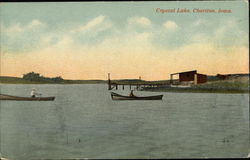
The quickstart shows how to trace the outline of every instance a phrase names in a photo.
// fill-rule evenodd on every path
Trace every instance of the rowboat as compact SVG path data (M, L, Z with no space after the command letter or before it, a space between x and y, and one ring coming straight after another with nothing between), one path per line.
M144 97L132 96L125 96L117 94L118 93L111 92L111 96L112 100L162 100L163 95L149 96Z
M2 94L0 94L0 100L8 100L23 101L52 101L56 98L54 97L33 97L35 98L29 97L24 97L14 96Z

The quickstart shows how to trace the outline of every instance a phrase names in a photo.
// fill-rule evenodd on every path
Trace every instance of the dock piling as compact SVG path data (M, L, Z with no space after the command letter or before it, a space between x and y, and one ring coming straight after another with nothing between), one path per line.
M108 90L112 90L111 86L110 73L108 73Z

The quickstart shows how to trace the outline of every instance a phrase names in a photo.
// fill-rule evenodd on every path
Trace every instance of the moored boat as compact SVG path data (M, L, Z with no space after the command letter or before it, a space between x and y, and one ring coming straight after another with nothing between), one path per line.
M35 98L29 97L24 97L14 96L2 94L0 94L0 100L8 100L23 101L52 101L56 98L54 97L33 97Z
M149 96L144 97L132 96L125 96L117 94L118 93L111 92L111 96L112 100L162 100L163 95Z

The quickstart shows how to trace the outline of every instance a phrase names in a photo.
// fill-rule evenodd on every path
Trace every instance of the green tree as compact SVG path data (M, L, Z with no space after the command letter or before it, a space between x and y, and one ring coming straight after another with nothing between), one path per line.
M29 73L23 75L23 79L33 81L39 81L40 79L40 74L38 73L33 72L29 72Z
M59 83L63 82L63 78L60 76L59 76L52 78L45 77L41 75L38 73L33 72L29 72L29 73L23 75L23 79L31 81L45 82L52 83Z

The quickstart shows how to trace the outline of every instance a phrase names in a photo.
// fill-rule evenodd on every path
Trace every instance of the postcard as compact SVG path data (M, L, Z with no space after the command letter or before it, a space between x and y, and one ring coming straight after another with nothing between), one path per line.
M249 18L248 1L243 0L233 1L130 1L116 2L106 1L84 2L0 2L0 157L7 160L54 159L143 159L204 158L245 158L249 156Z

